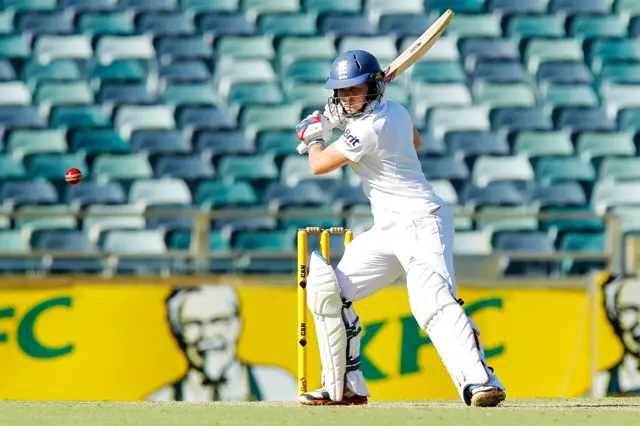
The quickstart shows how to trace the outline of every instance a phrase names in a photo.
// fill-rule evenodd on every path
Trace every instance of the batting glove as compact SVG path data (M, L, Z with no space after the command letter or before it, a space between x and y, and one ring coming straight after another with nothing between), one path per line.
M332 129L328 121L318 109L299 123L296 127L296 135L300 141L307 145L311 142L318 140L328 141L331 137Z
M341 119L338 110L339 106L335 104L326 104L324 110L324 116L327 120L331 127L333 129L337 128L343 131L346 129L347 121L346 119Z

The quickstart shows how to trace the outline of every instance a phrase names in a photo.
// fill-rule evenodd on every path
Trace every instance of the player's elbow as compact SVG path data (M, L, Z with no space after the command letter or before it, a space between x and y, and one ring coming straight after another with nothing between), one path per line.
M327 173L327 168L321 164L316 163L312 163L311 166L311 171L313 175L321 175Z

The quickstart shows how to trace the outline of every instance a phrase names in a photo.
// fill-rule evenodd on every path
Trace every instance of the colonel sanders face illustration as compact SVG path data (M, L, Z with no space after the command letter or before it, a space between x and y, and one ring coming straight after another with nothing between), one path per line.
M169 318L172 330L185 354L191 367L203 372L207 378L213 382L218 382L223 378L225 370L229 367L236 358L236 350L241 328L241 323L239 315L239 301L235 289L231 286L218 286L212 285L178 290L168 299L169 311Z
M626 352L640 359L640 282L637 278L627 279L622 278L613 280L604 286L605 296L605 304L608 318L625 349Z

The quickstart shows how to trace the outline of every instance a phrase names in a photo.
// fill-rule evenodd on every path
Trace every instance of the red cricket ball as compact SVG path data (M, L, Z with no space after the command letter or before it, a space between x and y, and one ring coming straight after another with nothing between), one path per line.
M72 185L76 185L80 183L82 181L82 177L83 177L82 173L79 169L75 168L70 168L65 174L65 178L66 182Z

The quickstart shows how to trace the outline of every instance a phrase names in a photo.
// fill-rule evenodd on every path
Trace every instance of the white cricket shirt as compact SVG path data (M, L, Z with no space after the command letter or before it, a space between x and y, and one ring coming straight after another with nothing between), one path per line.
M412 218L431 213L443 204L424 175L413 142L413 123L409 113L402 105L390 100L385 96L374 110L363 118L351 120L340 138L334 142L338 151L351 160L353 169L360 178L363 185L364 192L370 201L375 224L383 227L394 223L405 218Z

